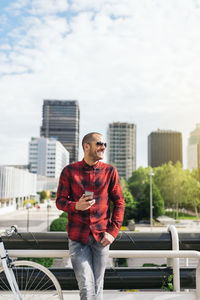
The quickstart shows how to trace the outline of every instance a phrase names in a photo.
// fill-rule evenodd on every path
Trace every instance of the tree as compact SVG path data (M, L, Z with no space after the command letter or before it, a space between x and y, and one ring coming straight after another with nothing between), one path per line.
M123 177L120 181L122 188L125 200L125 209L123 225L126 226L128 225L129 221L129 220L133 219L135 215L135 211L136 203L134 199L134 198L129 190L128 185L128 184Z
M136 202L136 208L134 211L134 218L138 221L142 219L149 219L150 211L150 180L149 173L151 168L149 167L145 168L141 167L135 171L133 172L131 177L128 181L128 185L132 195L134 198ZM152 183L152 194L153 204L155 211L153 215L154 217L158 217L158 216L163 214L164 212L164 203L161 195L160 194L159 190L155 183Z
M175 178L177 176L176 171L174 167L170 161L168 164L163 164L163 165L156 168L154 168L154 181L156 185L157 185L164 200L165 206L166 207L174 207L175 201L175 191L176 187Z
M199 171L197 168L195 168L190 172L192 173L190 173L192 177L196 179L196 180L200 182L200 178L199 174L200 176Z
M178 162L174 165L170 162L154 169L155 177L154 175L154 180L156 184L159 188L165 204L165 207L172 208L176 208L176 219L178 216L178 212L179 208L185 208L189 205L191 208L191 195L195 200L193 202L193 209L197 206L197 197L198 191L194 187L197 182L195 178L192 178L190 171L183 169L181 164L182 163Z
M46 198L47 200L47 195L46 190L45 192L44 190L40 192L40 201L43 202Z
M198 170L194 169L192 172L188 170L184 170L181 163L177 162L174 166L171 161L169 162L153 169L154 174L153 181L155 185L159 190L162 198L164 202L165 208L172 208L176 210L176 219L178 216L178 212L180 208L183 208L195 211L196 215L198 215L198 211L200 207L200 184ZM128 182L129 188L137 204L135 211L137 212L135 218L141 218L140 214L147 216L148 214L147 209L149 206L144 207L145 205L145 198L147 202L148 196L148 187L146 187L147 183L149 186L149 174L150 168L143 168L141 167L134 172ZM154 209L154 216L157 215L155 207ZM161 208L162 212L162 204L160 202Z
M56 198L56 192L55 191L51 191L51 198Z
M148 219L150 218L150 183L146 183L145 186L143 195L140 200L137 204L137 220ZM152 182L152 188L153 214L153 218L156 218L164 214L164 202L162 197L158 188L155 184L156 183Z
M178 213L179 207L183 207L184 200L185 196L185 183L187 180L187 175L186 171L182 168L181 162L177 162L174 166L171 161L167 164L165 164L161 166L154 169L155 176L154 177L154 181L158 187L163 198L165 205L165 207L174 208L176 209L176 217L178 217Z
M145 186L145 183L149 182L149 173L150 169L149 167L147 168L140 167L135 171L133 172L131 177L129 178L128 183L129 190L130 190L133 196L136 200L140 199L143 195Z
M184 184L184 204L183 202L184 207L190 210L194 210L196 214L197 218L198 216L198 209L200 206L200 182L193 177L192 176L190 172L187 172L187 179Z

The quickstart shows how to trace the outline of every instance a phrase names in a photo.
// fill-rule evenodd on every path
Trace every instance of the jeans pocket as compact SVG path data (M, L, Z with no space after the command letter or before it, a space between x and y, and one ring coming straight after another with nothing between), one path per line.
M78 255L79 255L79 254L81 251L81 243L74 241L69 239L69 244L68 242L69 246L69 252L71 257Z

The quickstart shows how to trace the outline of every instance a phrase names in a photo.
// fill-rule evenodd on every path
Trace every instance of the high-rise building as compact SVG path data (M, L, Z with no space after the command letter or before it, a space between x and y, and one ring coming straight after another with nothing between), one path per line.
M39 138L32 138L29 144L29 160L30 172L40 175L48 177L57 178L59 177L62 170L69 162L69 153L62 144L58 141L52 138L46 138L43 137Z
M40 136L50 138L48 137L53 137L62 143L65 148L69 151L70 155L70 163L78 161L79 143L79 126L80 114L78 102L69 100L64 101L56 100L44 100L43 107L43 116L42 125L40 131Z
M200 124L196 124L196 128L190 133L190 136L188 140L187 151L187 168L191 170L195 168L199 168L200 166Z
M148 137L148 165L152 167L156 167L169 162L170 161L174 164L178 161L182 162L182 136L181 132L178 132L170 130L162 130L158 129L157 131L151 133Z
M136 168L136 125L131 123L114 122L114 123L109 124L108 135L108 159L109 163L114 165L117 169L120 178L124 178L127 180L132 174L132 173Z

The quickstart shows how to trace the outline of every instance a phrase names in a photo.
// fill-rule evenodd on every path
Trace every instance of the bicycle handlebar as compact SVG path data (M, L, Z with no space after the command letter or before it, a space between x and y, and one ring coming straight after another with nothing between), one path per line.
M0 236L6 235L7 236L11 236L15 233L18 233L17 225L12 225L10 229L0 231Z

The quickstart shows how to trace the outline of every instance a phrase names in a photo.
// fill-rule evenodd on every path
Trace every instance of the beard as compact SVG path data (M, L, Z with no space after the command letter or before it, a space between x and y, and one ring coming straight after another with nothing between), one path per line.
M101 160L103 159L103 155L101 155L99 154L98 156L98 152L96 152L91 149L90 148L89 154L90 158L94 161Z

